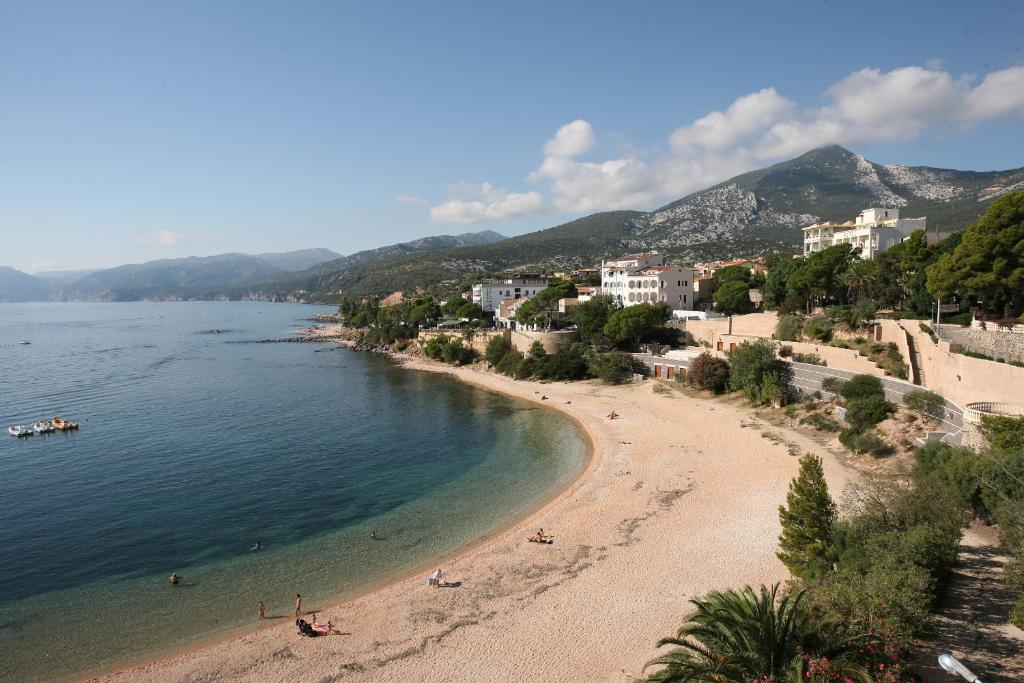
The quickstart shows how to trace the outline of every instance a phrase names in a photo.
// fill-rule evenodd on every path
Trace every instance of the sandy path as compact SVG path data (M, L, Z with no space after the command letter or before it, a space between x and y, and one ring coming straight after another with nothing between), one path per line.
M719 401L695 399L654 381L614 388L594 382L544 385L510 380L472 368L455 370L413 359L408 366L452 373L465 380L527 399L566 411L580 421L595 443L594 463L578 483L530 519L445 565L446 577L463 582L459 588L430 589L419 575L320 613L320 621L332 620L345 635L314 639L300 638L290 623L105 678L111 681L301 680L404 681L626 681L638 677L658 638L673 633L688 608L687 600L710 589L784 580L787 572L774 555L779 528L776 511L797 468L796 455L808 449L823 455L831 488L836 496L850 474L818 445L795 432L759 422L748 410ZM557 537L554 546L539 546L523 540L540 525ZM623 417L608 421L612 409Z

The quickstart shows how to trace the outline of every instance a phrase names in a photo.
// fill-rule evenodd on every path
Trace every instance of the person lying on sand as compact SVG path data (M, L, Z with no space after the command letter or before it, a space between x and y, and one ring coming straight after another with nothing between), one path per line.
M613 411L606 417L611 420L618 419L619 415Z
M532 542L549 544L553 543L553 536L548 535L544 534L542 527L535 535L528 538L528 542Z

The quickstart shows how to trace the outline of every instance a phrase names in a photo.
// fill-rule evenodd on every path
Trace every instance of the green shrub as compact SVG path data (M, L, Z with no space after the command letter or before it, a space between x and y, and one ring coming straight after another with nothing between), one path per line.
M803 334L808 337L822 341L826 341L831 338L832 332L832 324L826 316L813 316L806 321L803 330Z
M486 347L484 357L487 362L494 366L512 349L511 343L505 339L503 335L499 334L490 339Z
M945 409L945 402L942 396L927 390L919 389L909 392L904 396L903 401L906 406L911 409L929 416L942 419Z
M547 356L539 368L538 375L541 379L557 381L568 381L582 379L587 376L588 368L586 357L586 345L575 343L561 348L555 353Z
M854 400L860 398L867 398L873 396L879 396L884 398L884 388L880 379L873 375L858 375L843 383L838 391L846 400Z
M472 362L476 355L476 353L471 347L463 346L461 340L452 340L443 346L441 351L444 362L451 364L467 364Z
M826 415L816 412L806 416L800 420L800 424L806 424L812 427L818 431L833 432L840 431L840 425L837 421Z
M692 361L686 376L688 385L701 389L719 393L724 391L729 382L730 370L728 363L721 359L713 356L709 352L704 352Z
M865 431L861 431L851 427L841 432L839 436L840 442L849 449L858 453L867 453L876 456L882 456L890 454L892 450L873 430Z
M538 359L533 356L527 355L518 360L514 368L512 375L517 380L528 379L535 376L538 372L542 364Z
M875 395L852 399L847 402L846 421L855 431L863 431L885 420L895 409L894 405L881 396Z
M845 381L837 377L831 376L823 378L821 385L822 390L834 394L841 394L842 387L845 383Z
M931 441L916 449L914 474L917 481L929 480L940 483L946 488L948 496L952 498L959 507L972 510L974 514L982 518L988 518L989 514L983 503L979 472L984 463L977 454L967 448L953 446L937 441Z
M927 333L931 339L933 343L938 344L938 338L935 332L930 325L923 322L919 323L919 327L921 331Z
M793 350L792 346L788 345L781 345L779 349L778 354L781 358L789 358L793 356Z
M519 362L525 357L522 353L514 349L510 349L495 366L495 369L502 374L509 376L514 376Z
M1010 622L1019 628L1024 630L1024 597L1021 597L1014 606L1009 617Z
M437 335L427 340L423 346L424 355L431 359L440 360L443 354L443 348L449 343L450 339L447 335Z
M638 368L634 357L628 353L613 351L614 352L592 354L588 359L588 368L590 373L608 383L615 384L626 382L632 379L633 375L644 368Z
M803 321L801 317L797 315L783 315L779 317L776 327L776 338L783 341L799 341L802 327L803 327Z
M735 350L729 352L730 365L728 386L731 391L741 391L748 400L757 404L768 404L780 401L784 398L788 381L787 366L776 357L776 343L763 339L742 342Z
M808 353L795 353L793 356L793 361L796 362L816 365L821 366L827 366L826 361L816 354Z

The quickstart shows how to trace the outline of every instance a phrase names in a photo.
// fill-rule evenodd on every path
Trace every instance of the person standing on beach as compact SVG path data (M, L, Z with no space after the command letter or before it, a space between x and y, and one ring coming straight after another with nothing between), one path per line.
M266 610L264 601L260 600L258 606L258 616L259 620L264 620L265 616L265 612Z
M302 598L301 594L296 594L295 608L294 615L296 619L301 616L301 612Z

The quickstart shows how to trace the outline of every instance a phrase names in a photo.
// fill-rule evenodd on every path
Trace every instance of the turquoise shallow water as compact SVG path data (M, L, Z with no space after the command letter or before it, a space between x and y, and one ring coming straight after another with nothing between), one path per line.
M81 421L80 432L18 439L0 436L0 680L39 680L82 673L164 653L253 627L257 601L266 599L270 615L286 614L297 591L309 608L325 606L476 541L563 489L584 468L588 449L575 424L556 413L458 383L447 377L401 370L382 359L324 344L249 344L247 340L287 336L320 309L301 305L240 303L0 304L0 426L60 415ZM165 578L173 571L186 577L182 586L170 587ZM259 553L248 550L257 539L265 546Z

